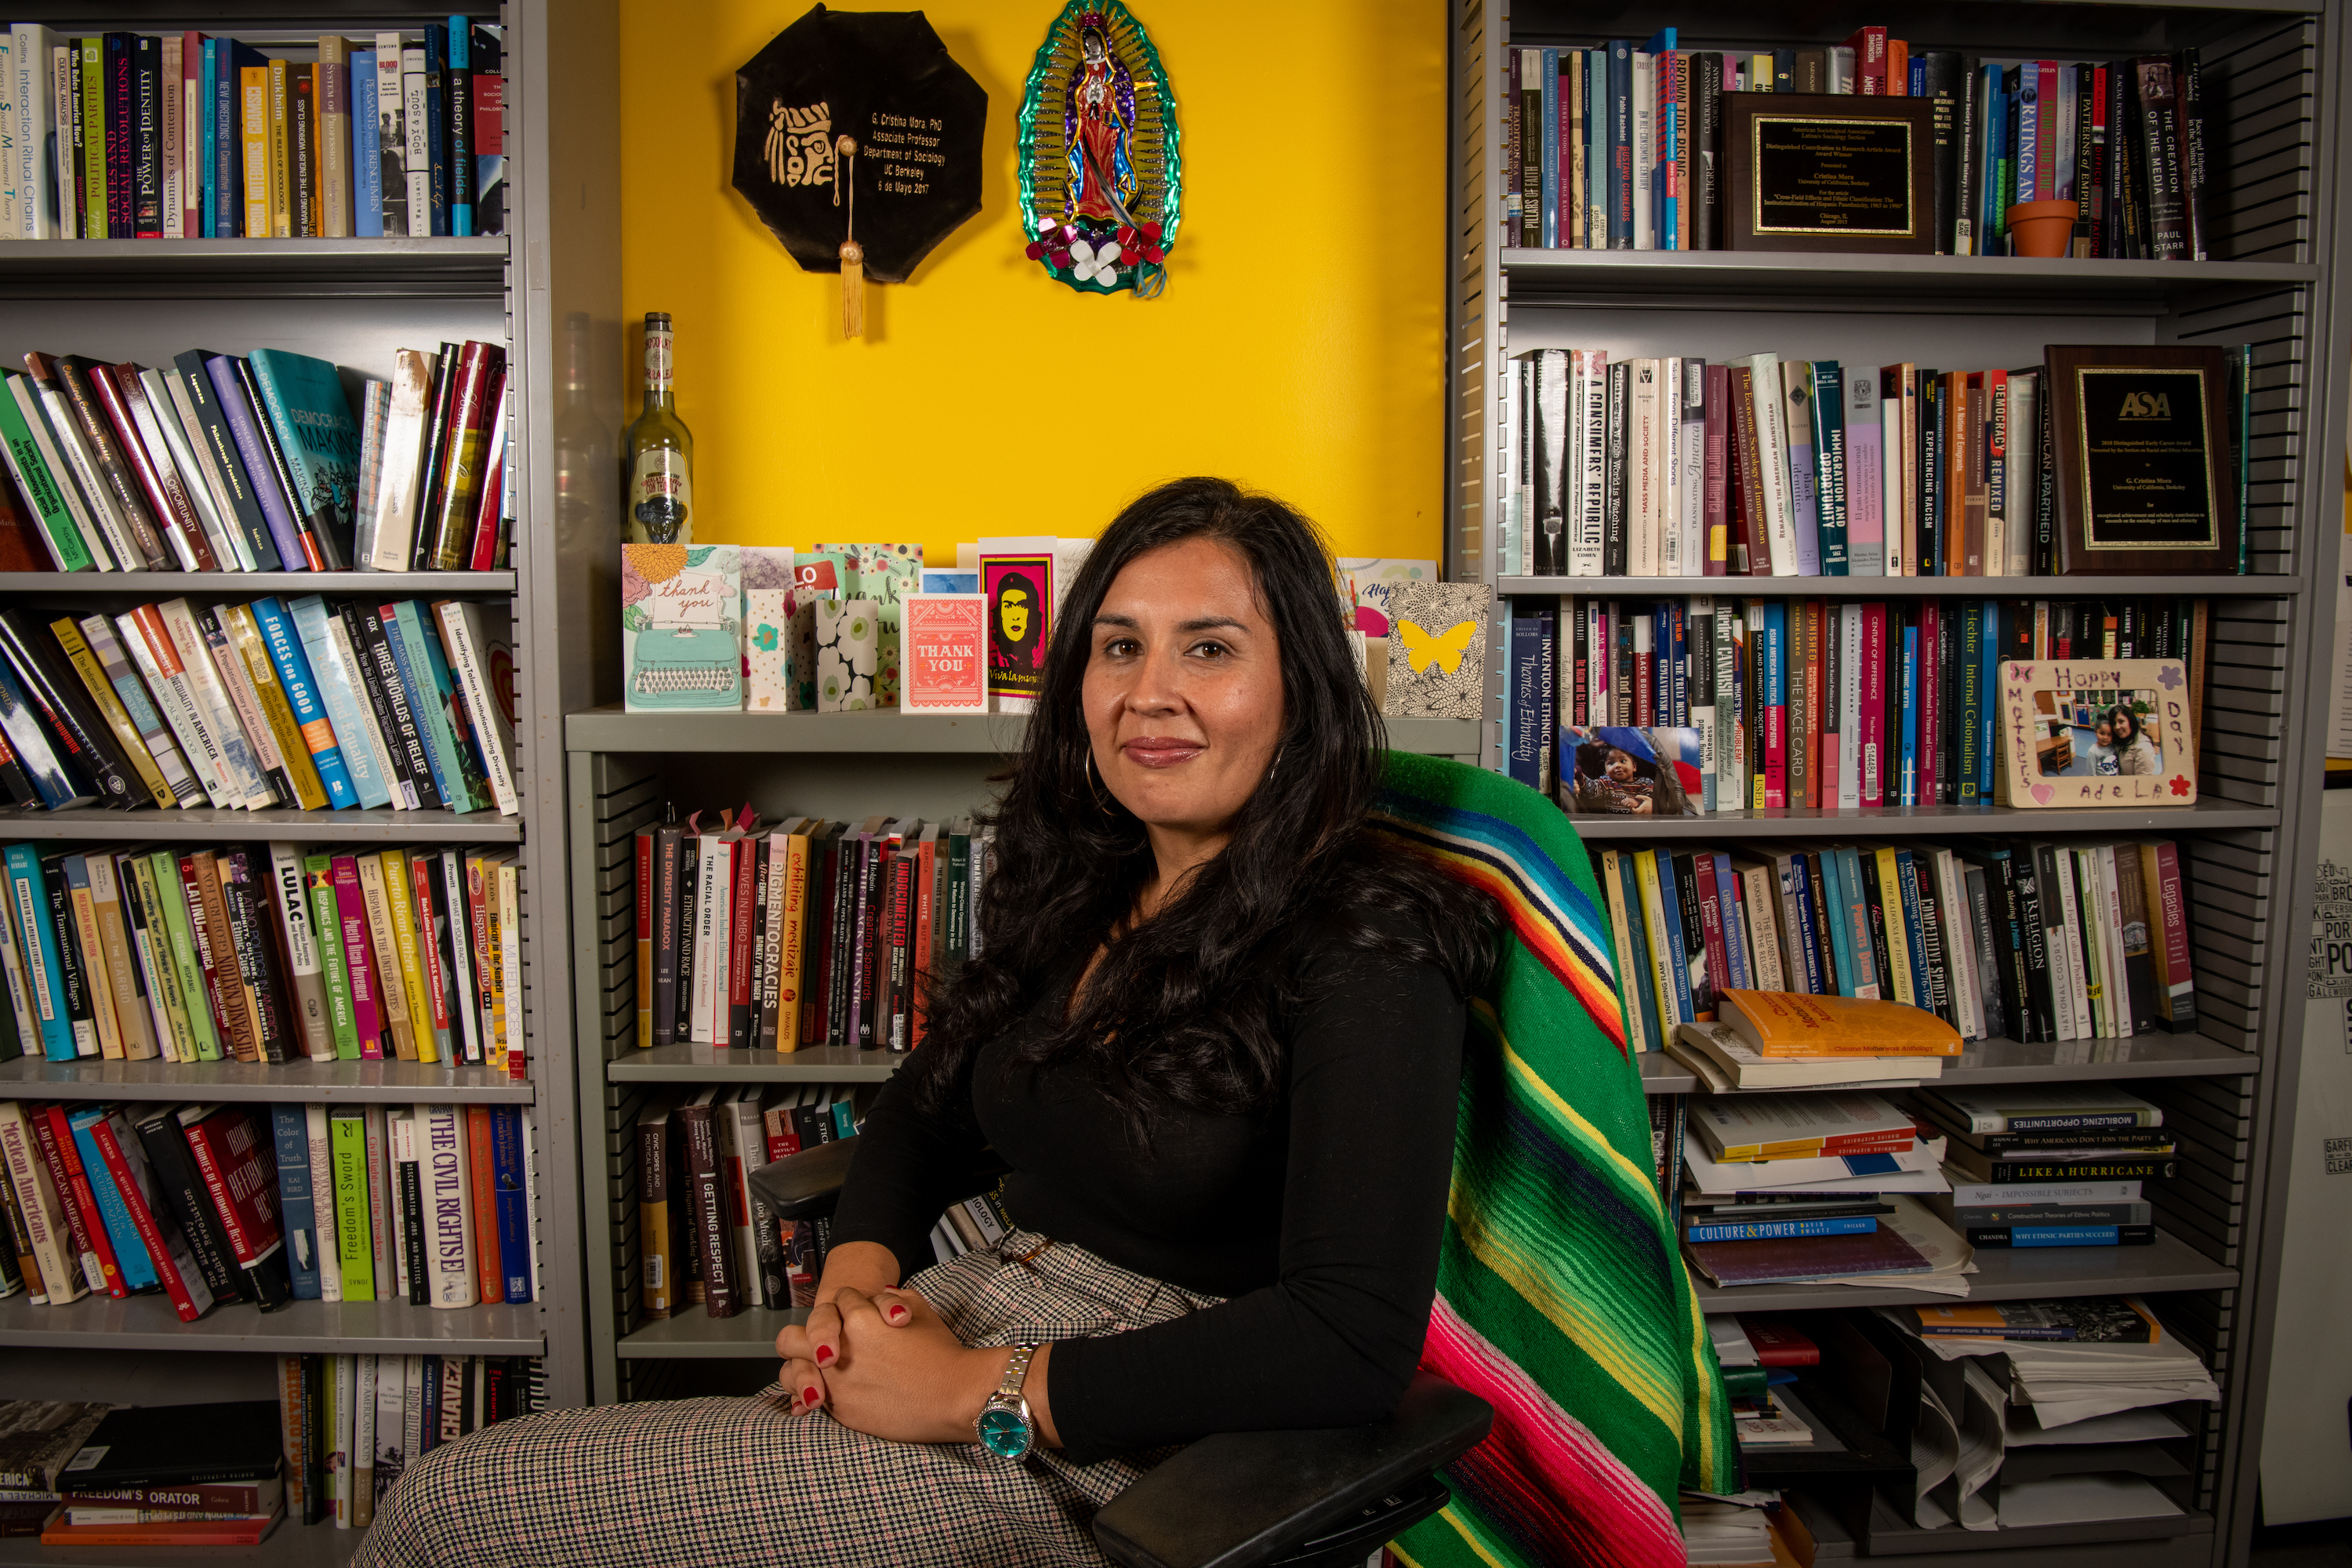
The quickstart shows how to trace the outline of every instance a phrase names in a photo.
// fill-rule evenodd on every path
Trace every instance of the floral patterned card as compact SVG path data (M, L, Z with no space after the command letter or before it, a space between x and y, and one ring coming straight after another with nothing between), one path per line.
M781 713L793 710L795 678L791 663L796 600L793 589L745 587L745 636L747 675L747 710Z
M919 590L923 561L923 546L913 543L818 543L816 552L839 556L845 563L844 596L859 595L876 603L879 634L873 707L897 707L900 683L901 599Z
M1388 717L1475 719L1481 717L1491 590L1486 584L1408 582L1391 584L1389 601L1389 656L1383 711Z
M875 685L880 640L877 603L869 598L849 598L814 603L816 710L822 712L868 710L876 707Z
M744 702L739 548L732 545L639 544L624 544L623 609L625 710L740 710Z

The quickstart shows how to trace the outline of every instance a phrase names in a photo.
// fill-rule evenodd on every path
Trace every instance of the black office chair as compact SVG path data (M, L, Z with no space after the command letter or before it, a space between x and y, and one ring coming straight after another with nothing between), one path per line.
M1387 1419L1360 1427L1218 1434L1198 1440L1150 1470L1100 1510L1092 1524L1099 1546L1121 1568L1337 1568L1361 1563L1377 1549L1444 1506L1451 1495L1435 1473L1485 1438L1493 1418L1486 1402L1424 1373L1417 1375ZM831 1215L856 1144L851 1140L831 1142L772 1163L749 1178L758 1194L786 1222ZM961 1196L986 1191L1004 1172L1002 1163L974 1167Z

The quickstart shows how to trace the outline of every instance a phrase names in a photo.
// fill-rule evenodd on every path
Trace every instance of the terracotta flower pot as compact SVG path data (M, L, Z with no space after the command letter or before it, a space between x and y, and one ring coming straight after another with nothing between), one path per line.
M2073 200L2046 200L2014 205L2007 209L2006 219L2013 253L2029 258L2057 258L2067 255L2078 206Z

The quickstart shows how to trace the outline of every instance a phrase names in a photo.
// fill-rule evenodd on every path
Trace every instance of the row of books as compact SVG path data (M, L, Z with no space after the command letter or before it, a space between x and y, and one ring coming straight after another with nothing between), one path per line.
M2207 105L2197 49L2107 62L1993 59L1950 50L1910 51L1907 43L1872 25L1838 46L1742 51L1683 50L1672 26L1639 45L1622 39L1587 48L1520 47L1507 53L1503 123L1506 179L1503 244L1525 247L1660 250L1741 248L1726 231L1727 94L1903 96L1932 100L1930 248L1940 255L2007 255L2009 206L2054 198L2077 204L2069 255L2130 259L2207 259L2212 222L2207 165Z
M1975 1247L2037 1247L2153 1244L2154 1206L2144 1195L2143 1183L2177 1176L2179 1144L2159 1107L2129 1091L2096 1083L1922 1089L1906 1096L1906 1108L1922 1128L1947 1140L1946 1173L1953 1184L1950 1194L1927 1201Z
M2188 680L2187 731L2195 752L2211 646L2209 605L2204 599L1822 601L1695 596L1685 600L1626 601L1520 595L1507 599L1507 748L1510 775L1578 812L1625 812L1630 802L1578 752L1606 728L1688 731L1660 752L1686 759L1693 787L1675 792L1685 811L1974 805L1998 800L2006 784L2000 711L2002 661L2179 659ZM2120 776L2125 765L2112 735L2089 723L2081 758L2070 754L2052 771L2084 776ZM2194 754L2145 771L2197 773ZM2166 761L2152 739L2133 769ZM1653 803L1648 815L1684 814ZM1642 784L1660 770L1643 760ZM2116 691L2109 706L2138 693Z
M135 1408L90 1402L0 1401L0 1537L41 1537L45 1544L89 1546L253 1545L292 1510L291 1479L280 1461L276 1405L270 1401Z
M946 821L873 816L861 823L795 816L765 827L747 805L740 814L722 810L706 828L699 815L638 830L635 838L638 1044L647 1047L688 1043L782 1051L822 1046L906 1051L920 1044L927 1027L923 1001L929 984L953 973L975 948L979 903L994 833L962 817Z
M545 1408L544 1364L541 1357L338 1354L282 1355L278 1358L279 1396L274 1412L282 1452L286 1516L289 1522L362 1531L372 1524L375 1507L408 1468L436 1447L493 1424Z
M333 603L306 595L203 605L183 598L146 605L121 616L61 616L45 626L24 605L0 610L0 786L19 807L59 810L87 805L317 810L389 806L395 810L519 811L511 752L512 662L504 605L457 600Z
M490 235L505 233L502 27L457 16L415 33L385 31L360 40L323 34L314 47L274 58L236 39L191 31L159 35L121 31L71 37L40 25L0 26L1 130L0 238L356 237Z
M749 1085L701 1088L657 1101L640 1112L635 1124L642 1314L647 1320L664 1320L698 1306L712 1317L728 1317L745 1308L801 1309L812 1305L831 1228L826 1218L782 1223L749 1182L761 1167L817 1145L856 1136L877 1086Z
M1513 356L1507 374L1503 456L1509 474L1500 558L1505 574L1633 576L2026 576L2084 569L2066 542L2053 432L2055 376L2043 366L1970 372L1755 354L1731 359L1621 357L1598 349L1536 349ZM2250 496L2242 454L2250 432L2252 344L2221 350L2228 378L2224 424L2230 446L2224 532L2242 573Z
M1678 1025L1716 1021L1727 991L1891 1001L1934 1014L1966 1040L2012 1038L2030 1044L2194 1030L2197 1010L2180 855L2172 841L1974 841L1866 845L1795 841L1754 845L1739 850L1603 849L1597 864L1634 1048L1676 1051Z
M111 1299L160 1291L190 1323L233 1301L272 1311L292 1300L394 1301L448 1310L539 1298L533 1147L530 1121L513 1106L121 1105L0 1101L0 1152L11 1248L0 1259L0 1297L26 1292L34 1303L64 1308L86 1294Z
M391 380L362 375L358 419L337 366L312 356L268 348L243 357L188 349L163 367L28 352L0 398L0 522L6 525L10 570L182 571L484 570L508 563L513 500L505 458L508 401L504 349L471 340L438 351L396 350Z
M0 912L0 955L9 1026L0 1029L0 1058L270 1062L385 1059L484 1067L519 1081L525 1077L519 877L512 852L425 847L314 852L281 840L263 847L43 848L18 843L2 851L8 897Z

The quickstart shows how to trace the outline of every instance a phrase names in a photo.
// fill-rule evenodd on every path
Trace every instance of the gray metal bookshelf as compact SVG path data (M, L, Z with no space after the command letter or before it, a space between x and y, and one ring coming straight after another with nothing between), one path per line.
M663 1321L646 1321L641 1306L635 1123L641 1110L673 1085L758 1082L867 1083L887 1079L906 1057L827 1047L783 1054L692 1045L637 1047L633 837L672 800L683 810L746 800L769 822L789 814L861 819L878 810L938 819L968 813L991 796L990 778L1024 739L1026 719L1004 714L956 719L884 710L833 714L625 713L610 707L572 713L567 721L577 1068L583 1109L581 1128L592 1393L596 1402L664 1396L681 1388L682 1361L760 1361L790 1314L757 1308L715 1321L696 1307ZM1474 760L1480 739L1477 721L1391 721L1391 742L1401 749Z
M512 568L480 573L0 574L0 601L89 612L184 594L226 598L298 593L496 599L511 612L520 814L90 811L15 816L0 838L513 845L521 872L528 1082L467 1068L393 1061L287 1065L0 1062L0 1098L61 1100L506 1103L520 1106L534 1131L541 1287L535 1302L441 1311L401 1302L297 1303L268 1315L234 1303L185 1325L156 1297L48 1308L0 1301L0 1387L30 1394L151 1404L274 1395L270 1356L318 1352L542 1355L551 1405L585 1404L587 1353L579 1241L581 1193L566 926L562 714L590 703L591 558L615 535L613 496L558 508L562 316L585 310L618 342L617 14L610 0L515 0L477 10L506 23L508 236L461 239L0 242L0 357L13 363L32 348L155 363L187 347L282 346L382 376L395 348L475 338L507 344L515 406L509 439L519 510ZM241 7L126 0L94 6L36 0L14 15L68 29L175 30L194 22L298 54L320 33L446 23L448 12L414 0L268 0ZM238 1558L265 1567L341 1563L361 1535L293 1522ZM0 1565L58 1562L128 1567L187 1558L185 1550L41 1549L36 1541L0 1541ZM597 373L598 405L610 428L619 423L618 352Z
M2344 0L2136 0L2092 5L1947 3L1818 12L1717 0L1596 11L1561 0L1452 0L1447 575L1491 583L1505 595L1805 597L1833 600L2188 595L2209 600L2213 625L2198 805L2171 812L2028 812L1974 806L1869 812L1739 812L1663 822L1577 820L1595 842L1737 843L1777 837L2168 836L2182 843L2199 985L2199 1034L2045 1046L1986 1041L1946 1067L1949 1082L2122 1080L2160 1104L2185 1129L2182 1177L2152 1190L2160 1233L2154 1247L1978 1255L1975 1300L2143 1290L2210 1363L2225 1399L2195 1411L2189 1533L2127 1544L2138 1526L2086 1527L2063 1538L1905 1539L1908 1563L2242 1563L2252 1525L2284 1179L2272 1119L2296 1091L2304 936L2310 914L2345 439L2347 252L2339 193L2347 129L2347 13ZM2036 363L2052 342L2255 344L2251 575L2229 577L1570 579L1498 572L1495 522L1504 496L1500 416L1507 357L1535 348L1599 348L1623 356L1782 354L1975 368ZM1885 22L1920 49L1951 48L1990 58L2105 59L2197 46L2210 101L2213 260L2172 263L1984 258L1538 250L1503 246L1505 50L1643 37L1674 22L1685 50L1837 44L1856 25ZM1934 1299L1897 1289L1783 1287L1701 1291L1709 1310L1847 1307ZM1505 665L1496 649L1484 755L1500 765ZM1678 1062L1643 1063L1651 1093L1687 1092L1697 1085ZM1855 1556L1853 1542L1823 1541L1824 1555Z

